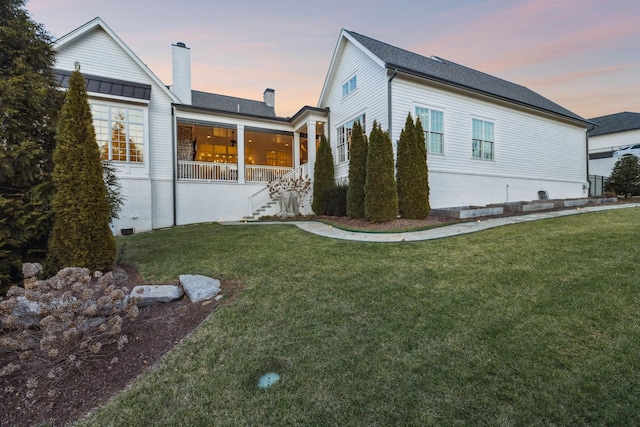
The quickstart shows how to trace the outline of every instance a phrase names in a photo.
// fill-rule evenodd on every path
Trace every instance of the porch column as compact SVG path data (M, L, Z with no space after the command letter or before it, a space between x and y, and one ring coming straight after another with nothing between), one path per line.
M309 120L307 123L307 140L308 160L309 178L313 181L314 173L314 169L316 158L316 124L315 120Z
M238 184L245 184L245 146L244 129L244 125L237 125L237 144L236 142L237 152Z
M294 169L299 167L301 162L300 159L300 135L298 132L294 132L293 139L293 148L294 146L293 154L293 158L294 160L293 165Z

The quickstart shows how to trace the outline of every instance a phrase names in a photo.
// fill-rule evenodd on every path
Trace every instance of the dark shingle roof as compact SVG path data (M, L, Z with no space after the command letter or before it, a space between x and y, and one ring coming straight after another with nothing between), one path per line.
M439 57L426 57L398 48L351 31L346 31L366 48L383 61L388 68L395 68L425 78L504 100L579 121L585 122L585 119L527 88L455 63Z
M237 113L255 116L272 118L276 117L275 111L273 107L269 107L263 102L228 96L192 90L192 106L196 107L228 112Z
M87 91L92 92L120 96L137 99L150 100L151 90L151 85L109 78L82 73L82 75L85 80ZM69 84L69 79L72 73L71 71L55 69L54 74L59 85L64 88L68 88Z
M640 129L640 113L626 112L618 113L589 119L589 121L596 123L598 126L588 132L588 136L596 136L606 134L626 131Z

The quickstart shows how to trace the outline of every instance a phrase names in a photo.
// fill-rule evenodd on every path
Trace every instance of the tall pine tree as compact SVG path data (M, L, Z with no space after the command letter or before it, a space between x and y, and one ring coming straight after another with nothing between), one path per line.
M53 175L55 190L53 199L54 223L52 234L50 239L48 256L52 267L74 266L79 267L86 267L92 270L103 270L111 267L115 257L115 240L109 228L110 210L106 188L103 178L103 168L96 139L84 80L77 66L70 79L65 101L61 113L56 137L57 143L53 158L55 164Z
M50 199L51 191L52 154L55 146L55 133L56 121L62 98L53 74L55 56L50 37L41 25L33 22L24 7L24 0L1 0L0 5L0 281L3 285L20 280L22 262L44 258L51 225Z
M315 214L320 215L326 214L326 205L325 201L328 195L329 191L335 187L335 176L333 159L331 147L325 136L321 135L320 143L318 149L314 171L313 194L312 209Z
M365 192L365 218L372 222L387 222L396 218L398 211L398 200L396 184L394 176L394 166L393 149L390 136L380 128L376 121L374 121L372 131L369 138Z
M351 218L365 218L365 195L366 169L368 146L367 138L359 121L357 121L353 124L350 148L349 173L349 185L347 195L347 215Z

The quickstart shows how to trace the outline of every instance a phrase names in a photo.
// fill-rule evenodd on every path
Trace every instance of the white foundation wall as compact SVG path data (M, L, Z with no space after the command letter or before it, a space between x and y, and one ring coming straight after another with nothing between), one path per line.
M141 178L135 179L120 177L118 179L121 186L121 193L124 197L124 203L118 219L115 219L112 223L112 227L115 233L119 234L121 228L134 228L136 233L153 229L152 214L152 203L151 180Z
M152 207L153 211L152 220L153 229L169 227L174 225L173 198L173 180L157 180L155 179L151 181L151 194L153 202Z
M584 189L583 184L550 180L546 180L542 178L533 179L495 176L434 172L429 172L430 204L432 208L443 208L463 206L484 206L490 204L523 201L539 200L538 191L547 191L549 199L564 198L579 198L588 196L588 187Z
M250 214L249 197L263 188L264 185L221 183L217 184L204 182L178 182L176 186L176 204L177 210L176 225L181 225L197 223L223 221L234 221L239 220Z

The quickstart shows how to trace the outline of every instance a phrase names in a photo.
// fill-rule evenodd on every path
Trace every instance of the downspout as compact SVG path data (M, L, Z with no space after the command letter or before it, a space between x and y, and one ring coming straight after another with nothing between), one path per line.
M392 74L388 80L388 129L389 135L392 139L392 84L392 80L396 77L397 73L397 68L394 68L393 74Z
M176 206L177 196L176 197L177 178L177 130L175 112L175 108L174 106L171 107L172 125L172 139L173 143L172 156L173 181L172 179L173 219L173 226L176 226L177 210Z
M588 185L588 196L590 196L591 192L591 182L589 179L589 141L588 134L591 130L595 129L596 126L591 126L591 129L587 128L586 132L585 133L586 155L586 178Z

